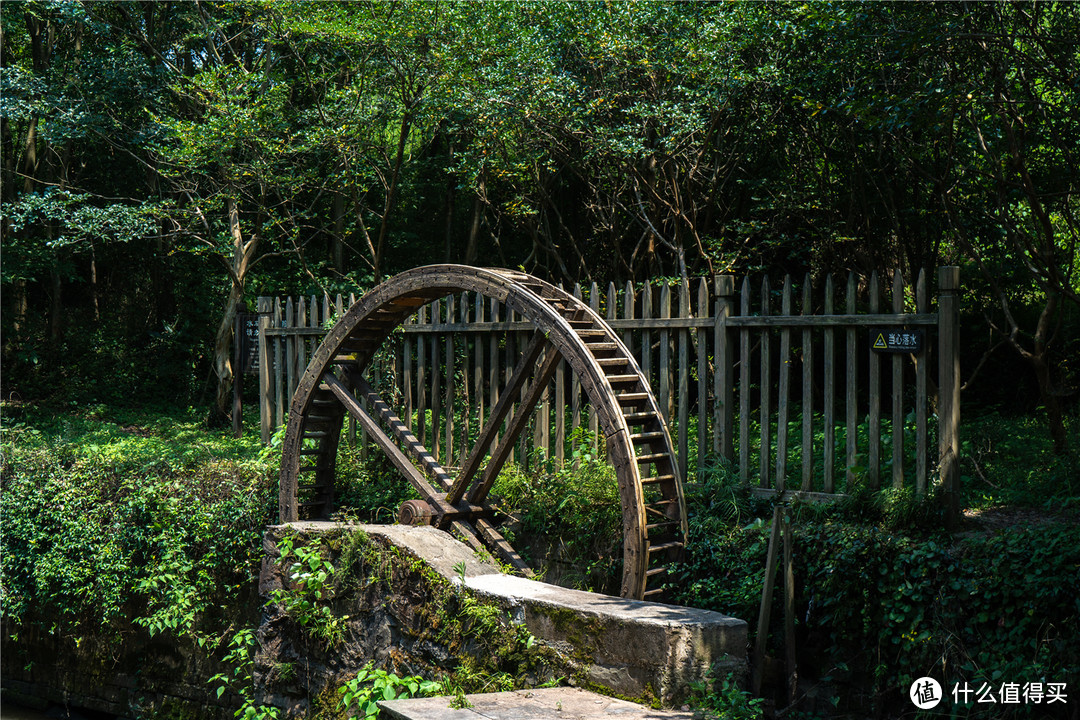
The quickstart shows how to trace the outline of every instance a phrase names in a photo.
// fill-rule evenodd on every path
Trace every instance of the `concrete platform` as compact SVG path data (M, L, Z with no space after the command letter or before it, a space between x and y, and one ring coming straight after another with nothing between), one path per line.
M501 608L510 621L527 629L533 636L581 669L574 674L577 684L621 697L650 702L655 699L666 705L677 705L687 696L690 685L710 677L745 676L748 627L745 621L704 610L614 597L560 587L501 573L498 567L446 533L430 527L360 525L352 526L321 522L292 523L293 530L317 534L332 531L362 531L425 561L432 569L453 584L464 584L482 600Z
M604 696L577 688L552 688L471 695L465 696L472 707L454 709L450 707L453 697L421 698L378 702L379 707L393 720L550 720L554 718L562 720L692 720L693 712L653 709L646 706Z

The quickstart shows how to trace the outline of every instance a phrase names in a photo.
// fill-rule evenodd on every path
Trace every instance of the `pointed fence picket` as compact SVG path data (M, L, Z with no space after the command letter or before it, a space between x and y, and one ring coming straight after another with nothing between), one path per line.
M927 277L921 272L913 287L895 272L888 282L851 273L839 282L827 275L817 292L806 275L798 285L788 276L777 290L766 277L757 282L724 275L681 282L575 287L571 289L616 329L650 379L660 407L671 426L680 469L687 480L713 469L730 472L760 493L822 498L866 488L911 486L921 495L929 488L931 467L954 491L958 450L957 300L958 274L953 267L939 270L937 309L931 309ZM444 465L454 466L467 452L530 336L532 325L493 299L462 292L421 306L374 360L368 378L387 389L416 435ZM260 298L260 406L264 441L287 419L288 400L323 334L356 297ZM577 377L562 363L540 403L532 426L516 447L517 461L526 465L548 457L559 465L599 446L596 417L587 403ZM881 329L924 330L924 347L918 354L882 354L872 349L871 335ZM928 392L931 348L938 356L936 414ZM931 457L929 433L937 429L937 457Z

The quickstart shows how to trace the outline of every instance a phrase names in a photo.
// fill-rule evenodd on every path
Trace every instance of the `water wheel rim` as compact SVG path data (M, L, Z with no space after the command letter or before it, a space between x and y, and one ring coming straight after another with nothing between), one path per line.
M682 484L669 431L648 383L629 350L601 317L584 303L552 285L521 272L456 265L437 265L414 268L392 277L358 299L328 332L299 380L290 407L282 449L279 513L281 523L298 519L298 480L304 439L316 439L321 459L312 469L332 488L344 406L321 411L327 415L313 413L313 401L319 392L325 393L325 379L350 358L359 376L388 336L423 304L459 292L475 292L492 299L517 312L539 329L576 375L597 417L618 482L622 520L623 548L622 597L641 598L658 592L645 586L661 569L651 567L664 554L671 561L685 548L686 524ZM590 321L590 333L604 332L595 346L626 360L627 371L641 377L633 404L646 409L633 415L648 416L650 454L637 453L631 429L619 398L629 395L616 393L596 353L571 324L570 316ZM642 462L655 468L654 474L662 479L662 500L670 517L664 537L651 536L640 466Z

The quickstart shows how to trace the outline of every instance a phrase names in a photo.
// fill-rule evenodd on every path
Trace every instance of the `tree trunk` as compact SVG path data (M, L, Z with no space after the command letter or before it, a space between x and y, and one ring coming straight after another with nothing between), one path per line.
M1046 361L1045 354L1040 355L1030 355L1028 359L1035 373L1039 388L1041 402L1046 410L1050 435L1053 442L1055 454L1062 455L1068 451L1068 440L1061 405L1052 385L1049 363Z
M407 141L411 128L411 109L406 109L401 122L394 163L391 172L387 189L385 204L373 261L374 281L379 284L382 280L382 260L392 212L396 203L398 187Z
M238 209L234 200L227 200L227 207L234 252L229 270L232 281L222 317L216 334L213 355L214 370L218 379L215 402L210 419L212 425L223 424L230 421L233 375L231 346L233 338L235 318L242 300L246 278L258 244L258 236L254 235L245 243L241 230Z
M345 199L343 194L339 192L333 198L334 230L331 239L331 259L334 269L339 273L345 274L344 261L345 206Z
M472 265L476 263L478 253L479 233L481 222L482 207L480 193L484 192L484 182L481 176L479 187L479 192L474 197L471 224L465 253L464 262L467 265Z
M1060 303L1060 295L1056 292L1048 290L1045 304L1038 321L1034 338L1034 351L1021 353L1031 365L1039 385L1040 399L1046 410L1050 433L1054 446L1054 452L1059 455L1067 452L1068 444L1061 405L1053 388L1048 355L1053 333L1052 324Z

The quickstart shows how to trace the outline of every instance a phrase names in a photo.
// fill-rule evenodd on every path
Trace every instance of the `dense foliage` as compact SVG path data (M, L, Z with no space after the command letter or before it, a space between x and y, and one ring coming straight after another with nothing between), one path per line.
M1080 528L1076 516L1075 459L1061 458L1047 463L1047 439L1034 437L1029 426L995 417L978 422L986 440L982 458L997 457L991 480L965 475L967 518L961 533L942 533L939 504L932 498L917 502L901 490L858 494L831 506L798 505L793 509L796 643L801 691L795 716L891 716L911 711L907 690L916 678L932 675L950 692L955 682L998 690L1003 683L1054 682L1074 687L1080 680L1080 657L1075 640L1080 634L1080 601L1073 590L1080 581ZM721 466L689 491L690 540L687 561L676 573L672 587L676 601L749 619L758 618L770 532L771 503L753 497L732 482ZM1010 707L977 703L972 695L963 717L1056 717L1054 708L1027 703ZM783 608L779 593L773 603L766 655L782 659L786 648ZM784 707L783 678L766 673L765 688ZM1069 711L1057 705L1061 718Z
M258 451L253 443L209 437L196 418L130 414L118 416L92 411L78 415L66 415L52 424L39 416L28 423L4 423L1 516L3 528L2 601L5 620L17 623L48 623L64 637L112 641L132 621L147 627L152 634L171 633L180 641L219 631L232 620L219 616L220 605L251 593L253 573L260 560L260 540L277 494L267 463L251 459Z
M1077 159L1080 10L1072 3L817 4L765 3L480 3L293 2L107 3L12 0L2 8L4 392L106 400L129 391L194 400L205 377L217 377L217 406L223 410L231 375L228 352L232 314L259 294L360 288L419 262L446 261L523 267L556 280L617 280L717 272L881 271L963 263L973 324L986 339L972 345L970 367L989 348L1012 346L1062 445L1060 406L1072 396L1077 315Z
M1077 458L1049 453L1051 443L1034 420L991 415L971 422L963 494L970 518L960 535L943 534L939 502L914 500L907 491L862 492L831 506L800 505L795 510L796 631L803 688L812 691L795 709L809 717L906 711L905 683L926 673L950 682L1080 682L1080 661L1074 640L1080 630L1080 607L1074 589L1080 581L1080 524L1076 522ZM3 431L0 514L4 535L0 564L5 626L16 633L25 626L46 628L71 642L116 642L134 623L174 644L197 643L233 668L210 680L231 692L244 712L261 713L252 696L253 631L260 605L253 591L263 528L273 515L276 448L263 449L253 434L235 441L205 430L195 412L130 412L94 406L57 416L8 405ZM591 455L590 437L581 434L575 461L560 469L543 462L507 467L494 486L498 504L516 521L509 533L531 562L550 565L548 580L609 591L619 579L618 498L611 468ZM771 504L737 487L721 464L688 485L689 560L673 574L669 592L676 601L753 620L760 602ZM343 621L326 610L342 580L323 554L285 539L277 550L295 585L268 598L329 652L342 639ZM410 491L373 453L367 461L345 445L340 460L352 481L341 496L343 516L384 523ZM740 689L718 677L720 691L703 688L696 702L735 717L754 717L757 710ZM511 674L460 670L472 688L515 685ZM781 603L774 602L768 654L778 656L784 647ZM222 615L229 604L249 609L247 618ZM354 698L371 689L357 681ZM1013 710L1044 710L1029 704Z
M1076 505L1076 406L1080 374L1080 168L1080 5L1069 3L576 3L320 1L122 2L8 0L0 5L0 324L3 377L2 603L6 620L62 619L55 631L73 638L108 636L125 617L158 632L225 641L217 600L249 588L261 529L273 512L274 468L252 440L227 441L205 431L201 410L168 421L115 408L161 401L223 409L233 377L229 356L233 316L258 295L363 289L397 271L433 261L520 267L554 281L620 281L726 272L774 275L962 266L964 406L990 415L963 435L965 501L972 512L1005 504L1037 505L1039 525L953 538L927 532L937 508L897 495L860 497L830 516L803 509L796 536L801 648L833 700L882 713L894 705L899 680L940 667L953 679L1078 680L1077 529L1048 510ZM582 456L575 467L507 471L497 489L519 537L559 538L575 584L601 588L619 573L613 490L604 464ZM690 488L693 553L672 591L684 602L756 618L768 508L724 486L722 470ZM341 464L353 481L341 497L360 520L388 520L406 490L377 463L345 450ZM24 400L73 412L19 416ZM1051 437L1032 433L1042 423L1013 414L1043 408ZM251 648L233 636L237 657Z

